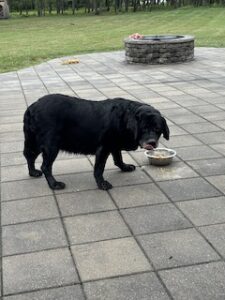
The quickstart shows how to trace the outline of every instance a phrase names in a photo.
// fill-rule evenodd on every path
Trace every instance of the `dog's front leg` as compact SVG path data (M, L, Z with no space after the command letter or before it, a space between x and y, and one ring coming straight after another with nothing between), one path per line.
M114 150L112 153L113 158L115 165L119 167L122 170L120 171L126 172L130 172L134 171L136 167L135 166L131 164L127 164L123 162L121 151L117 150Z
M94 170L94 176L98 187L103 190L107 190L112 188L112 186L109 182L104 180L103 175L104 170L107 159L109 155L109 151L108 151L103 147L99 147L96 152L96 156Z

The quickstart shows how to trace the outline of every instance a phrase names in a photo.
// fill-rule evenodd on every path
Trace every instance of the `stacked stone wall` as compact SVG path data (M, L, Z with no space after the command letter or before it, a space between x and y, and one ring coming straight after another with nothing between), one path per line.
M187 37L183 36L183 37L175 39L161 40L163 41L157 40L158 41L147 39L140 39L136 40L129 38L124 41L125 45L125 49L126 61L129 63L134 63L157 64L162 64L179 62L183 62L193 60L194 56L194 37Z

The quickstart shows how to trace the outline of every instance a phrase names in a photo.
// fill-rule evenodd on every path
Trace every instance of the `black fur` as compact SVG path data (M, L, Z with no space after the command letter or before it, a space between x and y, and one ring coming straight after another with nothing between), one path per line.
M51 189L63 189L66 184L56 181L52 174L52 165L57 156L59 150L75 153L88 154L92 154L96 156L94 170L94 174L98 188L106 190L112 188L111 184L103 179L103 175L105 164L109 154L112 154L115 165L119 167L122 171L129 172L134 170L136 166L125 164L122 159L121 150L135 150L140 146L146 149L150 149L157 146L160 135L163 134L164 138L169 139L169 129L165 120L158 111L151 106L141 103L120 98L104 100L105 101L93 101L57 94L45 96L34 103L26 110L24 117L24 133L25 137L24 150L24 155L27 161L30 176L38 177L44 174ZM35 169L35 160L41 152L43 156L42 171Z

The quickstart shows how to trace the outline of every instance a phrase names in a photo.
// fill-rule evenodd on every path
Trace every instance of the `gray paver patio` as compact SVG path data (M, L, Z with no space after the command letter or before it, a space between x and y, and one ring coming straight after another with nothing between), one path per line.
M225 266L224 262L216 262L212 263L176 269L171 270L163 271L159 273L161 277L170 291L174 300L193 300L197 299L202 300L209 300L213 299L217 300L224 299L225 295L224 277L225 275Z
M0 299L7 300L148 300L213 300L225 299L225 123L225 49L195 48L195 61L173 65L129 65L125 63L123 51L79 55L80 64L63 66L62 57L15 72L0 74L0 123L1 195L1 224ZM142 150L124 154L124 161L136 165L136 171L125 175L114 166L112 158L107 162L105 176L115 187L108 192L98 190L92 174L94 157L80 155L71 156L60 153L54 165L54 171L58 179L66 182L66 190L53 192L49 189L44 178L34 179L29 177L23 154L23 140L22 123L24 111L28 105L47 93L63 93L100 101L108 97L124 97L150 104L159 109L166 118L170 127L171 137L168 142L161 137L160 146L167 146L177 151L177 156L172 165L163 167L150 166ZM37 165L41 162L40 156Z
M142 299L143 300L166 300L170 299L163 288L161 284L152 271L151 273L147 273L127 276L112 279L102 280L94 282L85 283L84 286L85 292L87 296L87 299L92 300L104 299L105 300L125 300L129 299L136 300Z
M43 288L59 286L67 284L72 284L78 281L78 277L74 266L72 260L71 256L68 249L62 249L58 249L31 253L4 257L2 262L4 271L3 280L3 286L6 294L11 294L19 292L33 290Z
M74 246L72 246L72 251L79 270L80 272L81 280L87 281L122 275L136 273L146 271L150 271L152 268L145 256L136 242L134 238L127 238L115 239L111 240L92 243Z
M2 231L2 244L3 242L2 252L4 256L15 254L37 251L54 248L58 248L62 247L67 246L67 242L60 220L48 220L32 222L30 223L10 225L8 226L3 226ZM48 235L45 233L48 232Z

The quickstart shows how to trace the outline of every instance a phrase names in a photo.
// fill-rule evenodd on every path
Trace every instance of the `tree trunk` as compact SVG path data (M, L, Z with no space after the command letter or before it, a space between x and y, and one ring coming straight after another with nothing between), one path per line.
M23 8L22 1L19 5L19 12L21 16L23 12Z
M60 0L56 0L56 10L57 14L60 14Z
M128 12L129 4L129 0L125 0L125 12Z
M64 0L61 0L61 14L64 14Z
M72 0L72 10L73 16L75 13L75 9L76 7L75 0Z
M94 9L95 15L99 15L99 1L98 0L94 0L93 5L94 3Z
M48 3L48 11L50 15L52 12L52 0L49 0Z

